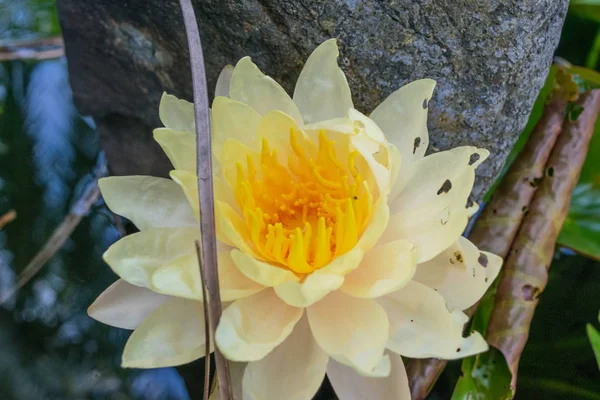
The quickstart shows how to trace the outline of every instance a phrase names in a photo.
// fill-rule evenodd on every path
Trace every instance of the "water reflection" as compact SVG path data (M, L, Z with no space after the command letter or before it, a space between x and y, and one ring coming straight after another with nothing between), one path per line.
M117 278L101 260L101 255L120 235L113 216L100 201L82 221L63 247L25 287L0 307L0 399L180 399L185 400L189 398L182 379L174 368L141 371L120 369L120 357L125 341L131 332L105 326L89 318L85 310L100 292ZM93 121L89 118L79 116L73 104L65 60L59 59L36 63L19 61L0 63L0 215L10 210L16 210L17 218L0 231L0 296L14 286L16 276L43 245L93 178L94 168L103 162ZM58 30L53 1L44 0L0 0L0 46L10 41L57 34Z

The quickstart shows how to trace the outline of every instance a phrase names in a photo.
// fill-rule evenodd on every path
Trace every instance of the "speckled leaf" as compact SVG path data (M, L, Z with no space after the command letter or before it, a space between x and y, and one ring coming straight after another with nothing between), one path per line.
M583 95L577 103L583 110L576 120L567 122L547 163L546 173L539 182L534 182L538 187L534 198L522 223L505 263L502 277L499 283L494 305L489 322L487 336L488 342L504 354L512 374L511 386L514 391L516 385L518 364L529 334L529 329L538 301L539 296L547 284L549 268L559 231L567 215L571 196L583 165L596 119L600 110L600 90L594 90Z

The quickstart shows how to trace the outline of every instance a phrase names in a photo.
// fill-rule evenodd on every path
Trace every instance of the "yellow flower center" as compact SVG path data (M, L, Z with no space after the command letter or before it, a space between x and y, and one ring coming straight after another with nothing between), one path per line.
M237 180L234 193L236 201L243 213L251 241L264 259L286 267L297 273L309 273L328 264L332 259L352 249L366 226L373 207L373 197L367 183L356 168L355 161L361 155L356 151L350 152L344 165L336 155L334 142L328 139L323 131L319 132L319 142L313 152L307 151L298 144L297 132L292 128L290 132L291 151L288 159L287 168L278 161L276 149L271 151L268 141L263 138L258 170L251 156L247 155L246 166L237 162ZM310 152L315 157L308 157Z

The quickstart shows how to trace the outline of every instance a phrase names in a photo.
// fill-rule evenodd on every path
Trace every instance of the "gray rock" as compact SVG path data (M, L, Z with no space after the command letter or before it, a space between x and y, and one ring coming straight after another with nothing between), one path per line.
M480 199L498 174L512 146L526 122L533 103L547 73L568 6L567 0L194 0L204 46L209 85L213 87L220 68L249 54L263 71L277 79L290 92L306 58L319 43L331 37L338 37L341 50L340 63L347 74L357 108L368 113L390 93L411 80L430 76L439 82L431 105L429 121L432 151L468 144L488 148L493 156L479 168L473 198ZM119 174L146 174L165 175L169 168L168 162L152 139L152 129L158 126L157 105L163 90L187 99L192 98L188 53L178 2L174 0L123 0L119 1L57 0L64 35L72 87L79 110L96 118L112 172Z

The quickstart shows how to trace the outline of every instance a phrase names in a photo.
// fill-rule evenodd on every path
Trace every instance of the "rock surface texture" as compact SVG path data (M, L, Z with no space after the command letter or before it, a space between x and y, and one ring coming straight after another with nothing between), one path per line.
M475 145L489 149L492 155L479 169L473 198L479 200L498 174L512 146L525 124L535 98L545 79L568 6L567 0L195 0L206 60L209 85L213 86L221 68L248 54L263 71L278 80L290 93L305 59L318 44L331 37L338 38L341 52L340 64L347 74L357 109L368 113L389 94L411 80L428 77L438 80L438 85L430 106L429 122L432 151L462 145ZM152 129L159 126L157 106L163 90L187 99L192 99L188 52L178 0L125 0L119 1L57 0L65 40L72 87L80 112L95 117L113 174L166 174L170 166L152 137Z

